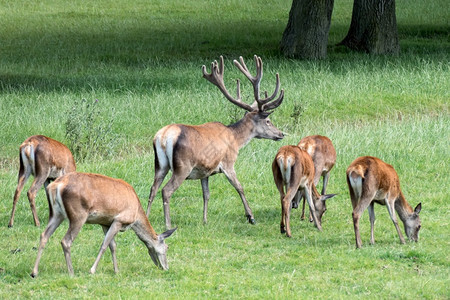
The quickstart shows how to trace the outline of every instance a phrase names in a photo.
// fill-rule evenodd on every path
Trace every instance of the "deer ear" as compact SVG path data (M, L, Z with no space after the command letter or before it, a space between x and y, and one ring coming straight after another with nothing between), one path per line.
M158 236L160 237L158 237L160 241L162 241L169 237L174 233L177 228L176 226L175 228L168 230L163 233Z
M421 203L420 203L415 207L414 212L414 213L418 215L420 213L421 209Z
M337 195L338 194L327 194L325 195L321 195L320 200L322 201L326 201L326 200L331 198Z

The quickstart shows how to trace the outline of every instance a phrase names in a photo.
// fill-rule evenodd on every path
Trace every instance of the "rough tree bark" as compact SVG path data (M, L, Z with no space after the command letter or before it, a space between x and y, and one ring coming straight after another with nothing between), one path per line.
M280 48L282 53L288 57L312 59L326 58L327 50L328 37L334 0L293 0L289 16L289 20L281 41Z
M340 44L348 47L354 50L367 52L373 54L397 54L400 50L395 10L395 0L354 0L351 25L347 35Z

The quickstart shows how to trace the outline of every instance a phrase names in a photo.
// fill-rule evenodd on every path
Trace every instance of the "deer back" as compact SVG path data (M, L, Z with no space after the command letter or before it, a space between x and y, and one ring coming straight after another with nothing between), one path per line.
M112 178L98 174L72 172L58 178L48 186L48 191L54 211L60 213L70 220L86 217L86 223L109 225L115 220L125 224L131 224L136 221L139 215L145 215L138 198L134 190L129 184L122 180Z
M363 156L365 157L360 157L353 161L347 169L347 177L352 180L357 177L361 177L361 194L366 194L375 193L374 199L383 204L386 196L388 193L390 199L398 199L401 193L399 178L394 168L378 158L369 156Z
M41 135L35 135L37 136L32 136L25 140L20 147L20 152L25 155L32 166L33 174L36 175L36 170L38 169L43 170L50 169L50 173L49 178L56 178L63 174L75 171L76 169L75 161L71 152L65 145L51 138Z
M324 136L316 135L308 136L301 139L298 145L301 149L305 150L311 157L316 168L316 172L322 173L330 171L334 166L336 162L336 152L334 147L331 141L328 137Z

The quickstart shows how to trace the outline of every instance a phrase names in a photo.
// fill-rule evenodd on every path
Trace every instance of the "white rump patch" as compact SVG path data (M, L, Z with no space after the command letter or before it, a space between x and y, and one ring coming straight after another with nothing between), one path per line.
M155 140L155 148L158 161L159 164L162 169L166 168L168 166L169 162L165 152L161 144L161 140L160 136L157 136Z
M349 180L350 183L357 199L359 199L361 198L362 190L362 177L352 171L351 171L348 176ZM352 176L352 174L356 174L357 175L356 177Z
M60 189L62 184L58 184L55 190L52 186L51 190L49 189L50 202L52 205L53 213L63 215L67 220L67 215L62 199Z
M276 160L278 161L278 165L282 175L283 180L285 184L289 183L291 178L291 171L292 159L291 157L287 157L286 161L284 161L284 157L280 157Z
M25 169L25 173L29 175L31 171L34 177L35 175L36 177L35 164L35 155L33 146L29 144L22 149L21 157L22 155L22 161Z

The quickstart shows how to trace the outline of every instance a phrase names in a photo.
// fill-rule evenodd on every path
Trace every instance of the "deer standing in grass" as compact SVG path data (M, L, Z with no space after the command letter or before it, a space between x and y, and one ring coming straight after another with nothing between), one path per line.
M65 219L69 219L69 227L66 234L61 242L65 257L68 270L70 275L74 274L71 258L71 245L85 223L92 224L98 224L102 226L105 236L98 255L90 271L93 275L99 262L108 245L111 251L114 269L117 274L118 270L116 256L116 243L114 238L117 233L131 228L146 246L153 262L162 269L167 270L168 266L166 254L168 247L164 242L176 229L169 230L159 235L155 233L133 188L123 180L111 178L104 175L73 172L60 177L48 186L48 197L50 208L53 212L46 229L41 235L37 258L31 276L36 277L38 273L38 268L42 253L49 238Z
M374 224L375 220L374 207L375 202L382 205L386 205L390 217L394 224L402 244L404 244L405 240L400 230L394 210L396 211L404 225L405 231L408 238L417 242L421 225L419 214L421 210L421 202L413 209L406 200L400 188L400 184L398 176L394 168L390 165L375 157L367 156L357 158L351 163L346 172L348 185L353 208L352 214L357 248L361 248L362 244L359 229L359 221L364 210L368 207L371 230L370 244L374 244Z
M220 62L214 61L211 65L211 74L207 73L205 65L202 67L203 77L219 88L219 89L230 102L247 111L243 118L235 124L226 126L218 122L213 122L195 126L179 124L169 125L159 130L154 137L153 144L155 155L155 178L150 192L147 211L149 216L152 203L160 186L170 169L173 175L162 190L162 194L166 227L171 229L171 222L169 208L170 199L172 195L186 179L200 179L202 188L204 204L203 209L203 222L207 223L207 208L210 195L209 191L208 178L217 173L223 173L238 193L244 206L246 216L249 222L255 224L255 219L244 194L243 189L236 176L234 165L238 155L239 149L246 145L252 138L259 138L277 140L281 140L285 135L273 125L268 117L283 101L284 93L283 89L278 95L280 84L279 75L276 73L276 85L274 93L269 97L265 92L265 97L261 99L260 90L260 83L263 73L263 66L261 58L255 55L256 75L252 77L241 56L239 62L234 60L235 66L249 79L253 86L255 102L251 105L242 102L240 88L240 83L237 79L237 94L234 98L226 89L223 78L224 70L223 56L220 57Z
M316 135L303 137L298 144L298 148L299 147L307 152L311 157L313 161L315 170L314 183L315 187L319 183L320 177L323 177L323 183L322 188L321 195L325 195L331 169L333 168L336 162L336 152L334 147L331 141L328 137L324 136ZM303 199L301 219L304 220L305 216L305 204L306 200L304 196ZM293 204L293 208L298 208L298 202L294 200ZM313 222L312 216L310 213L310 222ZM299 200L296 197L295 200Z
M25 184L31 174L34 176L34 180L27 194L32 212L35 226L41 226L37 215L35 201L36 194L43 184L45 189L51 181L62 175L76 170L75 162L71 152L65 145L51 138L41 135L36 135L28 138L21 144L19 152L20 162L20 166L18 178L18 185L14 194L13 205L8 227L13 227L16 206L19 198ZM50 210L49 219L51 213Z
M291 237L290 220L290 214L292 206L292 202L295 197L297 202L303 195L307 200L314 223L318 230L322 231L321 222L322 217L326 209L326 205L325 201L330 198L335 196L335 194L323 195L319 194L314 184L315 172L314 164L311 157L308 153L297 146L292 145L288 145L280 148L276 155L272 165L272 170L275 183L280 194L282 213L280 228L281 234L286 233L286 237Z

